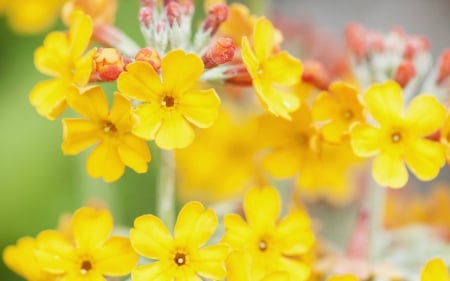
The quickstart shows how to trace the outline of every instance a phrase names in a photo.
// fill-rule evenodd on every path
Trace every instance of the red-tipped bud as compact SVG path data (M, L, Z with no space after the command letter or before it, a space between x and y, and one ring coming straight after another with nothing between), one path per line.
M408 83L416 76L416 69L412 61L408 60L403 60L399 65L395 74L394 80L403 88L405 88Z
M202 57L205 68L209 69L225 63L229 62L233 59L235 52L236 48L234 44L232 39L227 37L219 37L207 50Z
M161 66L161 59L156 50L150 47L147 47L142 49L136 54L135 59L137 61L143 61L149 63L153 67L155 71L159 71L159 70Z
M366 37L368 49L371 51L378 52L383 52L383 51L385 48L384 44L385 45L383 37L384 36L380 33L376 32L371 32L367 34L367 39Z
M98 48L95 53L93 57L93 68L91 80L100 81L115 81L124 69L123 58L121 54L117 49L113 48Z
M224 72L224 75L230 77L226 79L226 82L232 84L242 86L251 86L252 84L252 79L246 68L244 64L240 64L236 65L232 68Z
M211 35L215 34L220 26L228 17L228 13L229 7L225 4L218 3L213 5L209 8L208 14L205 20L204 26L203 27L203 31L206 32L209 30Z
M165 10L166 16L168 20L170 27L172 27L176 22L179 26L181 22L182 10L182 9L181 5L177 2L173 1L169 2L165 5Z
M150 26L153 19L153 9L149 7L145 6L144 6L140 8L138 18L139 16L139 20L142 25L148 28Z
M438 74L437 78L436 83L439 84L443 83L450 75L450 49L446 50L441 54L439 61L438 70Z
M141 3L141 7L149 7L151 8L155 7L157 0L141 0L140 3Z
M302 77L302 81L309 83L313 85L319 89L324 90L328 89L329 83L330 85L330 80L326 71L324 67L320 62L314 61L304 61L303 64L303 68L304 66Z
M194 3L190 0L185 0L181 2L182 8L182 10L184 15L189 15L193 14L194 10Z
M430 44L427 38L420 36L416 36L409 38L405 45L403 56L404 59L409 59L409 60L413 59L416 54L419 53L424 52L428 52L430 48Z
M366 36L366 32L362 26L358 24L354 23L353 23L346 26L345 31L346 44L349 49L358 60L361 60L365 57L367 53Z

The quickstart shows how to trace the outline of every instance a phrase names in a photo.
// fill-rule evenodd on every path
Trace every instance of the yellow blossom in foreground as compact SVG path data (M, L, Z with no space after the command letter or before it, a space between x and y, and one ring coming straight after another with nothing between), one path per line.
M137 119L133 113L131 102L123 96L117 93L115 94L112 108L109 112L108 107L107 99L101 87L95 85L79 95L77 88L72 87L70 94L67 94L67 101L74 111L84 116L83 118L69 118L63 119L63 142L62 147L64 154L73 155L77 154L91 146L97 144L97 145L88 157L86 166L88 174L94 178L101 177L108 182L118 180L123 174L126 165L138 173L143 173L147 171L147 167L151 157L150 151L145 140L132 134L132 130L137 123Z
M187 54L181 50L170 51L162 60L161 67L161 78L149 63L141 62L135 62L127 65L127 70L118 77L118 89L125 95L133 99L144 102L137 107L136 112L141 121L139 126L133 130L136 134L148 140L155 140L156 144L163 149L173 149L187 147L194 139L194 131L190 124L203 128L210 127L217 117L220 104L220 100L214 89L198 90L198 81L204 70L202 60L194 54Z
M66 94L73 85L80 86L86 85L89 80L92 68L92 58L94 50L84 53L90 41L93 28L91 18L80 11L77 11L72 14L72 18L69 32L52 32L48 34L44 40L44 44L35 50L34 57L34 63L37 69L42 73L53 77L52 79L40 82L31 90L30 97L30 102L37 109L38 113L52 120L59 116L66 109Z
M311 272L311 268L304 262L302 258L312 248L314 241L314 236L311 230L309 219L305 213L299 210L289 212L285 217L280 220L279 218L281 210L281 200L279 195L275 188L268 186L258 188L253 188L248 191L245 196L243 205L246 221L240 216L236 214L227 214L224 219L225 231L223 242L227 243L235 250L246 252L250 255L250 280L260 280L264 277L274 272L282 271L286 272L291 280L307 280Z
M143 215L135 219L134 223L134 227L130 232L130 239L134 249L141 255L145 257L156 261L143 265L139 266L132 271L132 277L133 281L142 281L153 280L168 281L175 280L180 281L201 280L200 277L216 280L223 280L226 275L224 262L227 256L229 251L227 246L223 244L217 244L204 246L213 235L218 225L218 219L213 210L204 208L202 204L198 202L188 202L181 210L178 216L174 229L174 233L173 237L160 219L153 215Z
M16 273L21 276L27 280L32 281L45 281L56 280L57 276L44 271L39 264L35 257L34 252L36 249L36 240L30 237L23 237L17 241L16 245L6 247L3 252L3 260L8 267Z
M125 237L114 236L110 236L113 228L113 219L109 212L105 210L97 210L88 207L84 207L77 210L74 214L72 220L72 231L73 241L69 239L63 234L57 231L47 230L40 233L36 239L37 243L37 249L35 253L37 260L44 270L50 273L57 274L61 276L58 280L65 281L72 281L105 280L105 276L120 276L128 274L137 262L138 256L131 247L129 239Z
M378 123L378 127L360 123L353 127L351 134L352 147L357 155L363 157L375 156L372 168L372 174L376 182L381 185L396 188L404 187L408 180L408 172L404 162L418 179L425 181L434 179L445 162L445 155L443 146L439 143L425 138L440 129L445 117L445 107L433 96L423 94L415 97L409 105L408 109L404 113L404 102L401 88L396 82L389 81L382 84L371 86L364 96L364 102L373 119Z
M438 258L434 258L434 259L429 260L425 266L424 267L421 274L421 281L450 281L450 275L448 270L445 264L442 259Z
M344 274L346 275L333 276L327 279L327 281L359 281L359 280L356 276L349 274Z
M296 110L300 104L300 99L295 93L292 87L300 82L302 70L302 65L300 61L290 55L285 50L274 54L275 40L275 30L270 21L261 17L255 24L253 38L253 48L250 47L249 39L245 36L242 40L242 59L251 77L258 97L265 108L276 116L291 120L290 113Z
M357 89L344 82L336 82L329 86L329 92L323 92L316 97L313 103L312 109L313 119L320 122L326 122L324 126L320 129L326 141L337 143L341 142L344 136L348 135L349 133L350 126L356 122L365 122L363 111L363 107L358 98L358 93Z

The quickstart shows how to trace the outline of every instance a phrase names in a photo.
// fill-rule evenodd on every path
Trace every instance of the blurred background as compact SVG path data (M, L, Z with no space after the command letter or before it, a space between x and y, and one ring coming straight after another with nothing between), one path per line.
M63 156L60 146L62 139L61 120L51 122L38 115L28 100L28 94L35 83L47 78L36 71L33 64L33 52L43 41L46 31L36 35L20 35L11 30L6 18L0 14L0 190L0 252L7 245L15 243L18 238L25 236L36 236L39 231L56 227L60 214L73 211L85 203L89 198L100 197L112 210L116 222L130 226L135 216L155 211L153 206L155 176L158 155L156 149L152 150L153 158L147 175L136 175L128 169L125 175L119 182L109 185L99 180L89 179L84 170L85 154L74 157ZM330 35L329 40L343 45L343 27L350 22L358 22L371 29L387 30L399 24L410 34L422 34L429 38L434 56L450 45L450 0L434 0L430 1L416 0L377 1L353 0L330 1L326 0L279 0L266 4L266 9L275 17L286 17L313 25ZM138 42L142 43L136 18L139 0L120 0L116 24ZM22 280L0 263L0 280ZM64 30L64 27L59 20L50 30ZM333 44L322 43L320 48L334 48ZM249 1L253 5L261 7L263 3L259 1Z

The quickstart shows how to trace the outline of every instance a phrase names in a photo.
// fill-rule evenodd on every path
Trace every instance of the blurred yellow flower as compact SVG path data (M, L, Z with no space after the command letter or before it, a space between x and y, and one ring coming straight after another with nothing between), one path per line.
M56 280L56 275L46 272L42 268L39 264L33 252L36 250L36 239L29 237L23 237L17 241L16 245L7 246L3 252L3 260L8 267L16 273L21 276L25 279L31 281L43 281Z
M69 240L65 235L57 231L51 230L47 230L40 233L36 239L37 243L37 247L35 254L38 261L44 270L51 273L60 275L62 280L71 280L75 281L92 280L105 280L105 276L120 276L128 274L138 261L138 256L132 249L129 239L125 237L114 236L110 236L113 229L113 220L111 214L105 210L98 210L88 207L84 207L77 210L74 214L72 220L72 227L73 241Z
M226 214L224 218L225 232L223 241L231 246L233 250L237 250L249 253L251 268L250 272L251 280L259 280L271 273L279 271L283 271L287 273L290 280L307 280L311 272L311 268L304 262L302 258L310 250L314 243L315 239L310 227L310 222L308 217L304 212L297 210L289 212L285 217L280 220L279 218L281 210L281 199L276 189L269 186L258 188L252 188L245 194L243 205L246 221L240 216L236 214Z
M242 40L242 59L251 77L258 97L265 108L276 116L291 120L290 113L296 110L300 104L300 98L291 87L292 87L300 82L302 70L302 65L300 61L290 55L285 50L274 54L275 40L275 30L270 21L261 17L255 24L253 38L253 48L250 47L249 39L245 36Z
M66 109L66 93L72 85L82 86L86 85L89 80L92 68L92 59L95 49L85 53L85 50L89 44L92 32L92 23L91 18L80 11L76 11L72 15L71 25L68 33L64 32L52 32L47 35L42 46L36 49L34 56L34 63L37 69L42 73L53 77L52 79L40 82L32 89L29 97L32 105L37 109L38 113L52 120L59 116Z
M218 225L218 219L212 209L205 209L200 202L192 201L183 206L178 216L174 229L174 233L173 237L160 219L153 215L143 215L135 219L134 226L130 232L130 239L134 249L141 255L147 258L157 260L148 264L139 266L132 271L132 279L135 281L158 280L177 280L181 281L200 280L200 277L216 280L223 280L226 275L225 267L224 263L229 251L228 247L223 244L215 244L204 246L213 235Z
M256 16L250 14L249 9L244 5L240 3L231 3L229 6L229 12L227 20L221 24L218 33L219 35L228 37L232 38L233 42L238 47L241 43L242 38L246 36L250 42L253 40L252 37L253 29L257 20Z
M396 188L404 187L408 180L408 173L405 163L415 176L422 181L432 180L436 177L440 169L445 163L445 154L443 146L439 143L425 138L441 128L445 117L445 107L433 96L424 94L415 97L411 102L405 114L402 89L397 83L389 81L382 84L374 85L370 87L364 97L365 104L373 119L378 123L379 127L375 127L367 124L359 123L351 130L351 141L353 149L358 156L365 157L376 155L372 168L372 174L376 182L381 185Z
M114 21L117 9L117 0L94 0L96 1L88 0L68 0L64 5L62 11L62 19L64 23L68 26L70 25L70 18L73 11L77 10L81 10L92 18L94 26L102 24L112 24Z
M441 130L440 139L444 146L445 146L447 163L450 164L450 112L448 112L444 122L444 124Z
M321 129L321 131L326 141L337 143L341 142L343 137L349 134L350 126L356 122L365 122L365 119L362 105L358 98L358 90L345 82L336 82L329 86L329 92L321 92L314 100L312 108L313 120L321 122L326 122Z
M328 281L359 281L359 280L356 276L349 274L344 274L346 275L341 275L331 276L331 277L326 280Z
M130 101L120 94L116 93L111 111L108 111L108 103L105 94L100 86L93 86L80 94L76 88L72 86L71 93L67 93L67 100L72 109L83 116L83 118L69 118L63 119L63 142L62 147L64 154L73 155L77 154L91 146L97 144L97 145L88 157L86 168L89 175L94 178L101 177L108 182L118 180L123 174L126 165L138 173L143 173L147 171L147 167L151 157L150 151L145 140L132 134L132 130L138 121L132 111L132 106Z
M428 261L422 270L421 277L420 281L450 281L450 275L448 270L447 267L442 259L438 258L435 258Z
M133 130L136 134L148 140L154 140L161 149L169 149L184 148L191 144L194 139L194 131L190 123L201 128L210 127L217 118L220 105L220 100L214 89L202 90L197 89L198 81L204 70L202 60L194 54L187 54L181 50L170 51L162 60L161 71L161 78L151 65L145 62L135 62L127 65L127 70L118 77L118 88L124 95L143 102L137 107L136 112L141 121L139 126Z
M15 1L8 0L0 1L0 12L6 15L9 24L14 31L25 34L33 34L41 32L51 27L55 22L59 16L59 12L65 0L13 0Z

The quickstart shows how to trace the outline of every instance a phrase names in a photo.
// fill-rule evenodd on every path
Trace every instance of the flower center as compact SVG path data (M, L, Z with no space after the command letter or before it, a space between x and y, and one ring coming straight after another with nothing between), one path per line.
M113 133L117 132L117 129L114 124L108 121L107 121L104 123L103 130L106 134Z
M186 256L184 253L176 253L174 258L174 262L179 266L181 266L185 264L186 264L187 261Z
M80 271L82 275L85 275L86 274L92 269L92 265L90 261L88 260L84 260L81 264Z
M343 112L343 118L346 120L351 120L353 117L353 112L351 110L347 110Z
M263 239L259 241L258 246L259 250L264 252L267 248L268 247L268 243L264 240Z
M402 138L400 133L396 132L397 133L393 133L391 136L391 139L393 143L397 143L401 141L401 137Z
M174 106L175 102L175 101L174 97L170 96L164 96L163 101L162 99L161 104L165 107L170 107Z

